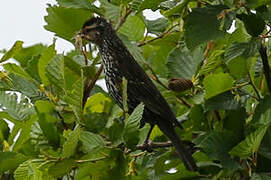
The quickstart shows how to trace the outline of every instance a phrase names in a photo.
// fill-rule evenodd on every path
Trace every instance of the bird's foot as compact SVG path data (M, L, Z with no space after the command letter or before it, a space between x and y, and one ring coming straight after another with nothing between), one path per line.
M153 152L152 145L152 141L150 139L146 139L144 142L142 148L143 146L142 150L149 152Z

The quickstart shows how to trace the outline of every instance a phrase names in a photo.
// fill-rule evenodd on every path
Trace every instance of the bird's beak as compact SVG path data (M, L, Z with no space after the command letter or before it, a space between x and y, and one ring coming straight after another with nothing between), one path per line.
M84 33L83 35L82 31L80 31L74 36L78 38L79 37L84 38Z

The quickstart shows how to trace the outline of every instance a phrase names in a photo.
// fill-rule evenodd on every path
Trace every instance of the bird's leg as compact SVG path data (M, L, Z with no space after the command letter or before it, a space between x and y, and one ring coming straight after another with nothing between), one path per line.
M147 152L152 152L152 150L150 146L151 140L150 142L149 138L153 129L155 125L151 124L151 126L143 143L143 144L145 148L145 150L149 151Z

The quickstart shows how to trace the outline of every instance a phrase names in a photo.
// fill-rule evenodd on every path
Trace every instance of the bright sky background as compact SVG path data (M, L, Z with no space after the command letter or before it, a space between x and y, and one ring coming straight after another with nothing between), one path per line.
M9 49L13 45L16 40L20 40L24 41L24 46L32 45L40 42L44 44L51 44L54 36L54 34L46 30L42 27L46 24L43 17L47 14L46 10L47 4L54 4L57 2L54 0L1 0L0 3L0 49ZM66 41L59 38L56 45L59 52L66 51L73 48L73 45Z
M20 40L24 41L24 46L29 46L38 43L48 44L49 45L53 42L54 34L44 29L43 26L47 23L44 21L44 17L47 13L46 10L47 4L56 4L56 0L1 0L0 3L0 50L5 49L7 50L12 47L12 46L16 40ZM66 52L74 48L72 44L67 41L57 38L56 47L57 51L60 53L64 51ZM148 9L144 14L148 15L148 19L155 19L160 16L159 12L154 13Z

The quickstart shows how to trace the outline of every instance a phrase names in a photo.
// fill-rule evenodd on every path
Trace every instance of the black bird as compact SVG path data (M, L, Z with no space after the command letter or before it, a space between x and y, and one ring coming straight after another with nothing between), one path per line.
M122 89L122 80L124 76L128 81L127 92L128 98L127 102L130 114L138 104L142 102L144 103L145 107L141 122L141 126L149 122L152 128L156 124L160 129L171 141L187 169L190 170L196 171L197 167L189 151L186 150L183 143L175 132L174 126L180 126L168 104L156 87L147 75L127 49L116 33L112 25L103 18L99 17L94 17L85 22L79 34L83 38L97 45L102 58L102 62L104 66L104 70L106 85L109 92L112 97L121 108L123 108Z

